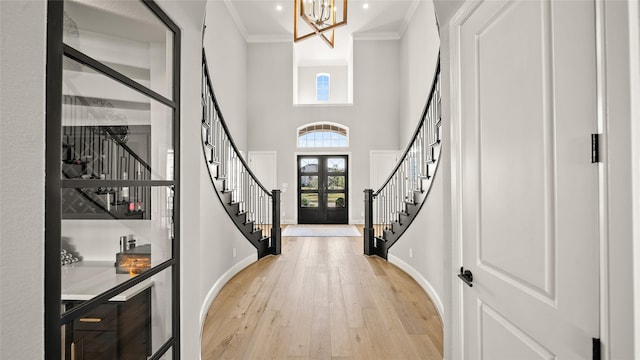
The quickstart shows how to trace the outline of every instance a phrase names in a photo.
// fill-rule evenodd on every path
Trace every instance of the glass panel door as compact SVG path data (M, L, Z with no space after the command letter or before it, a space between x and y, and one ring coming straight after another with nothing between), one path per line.
M178 113L179 76L180 30L153 1L64 0L48 2L47 100L47 194L45 324L46 358L79 359L116 359L179 358L179 223L179 182Z
M298 156L298 224L348 224L348 157L344 155L337 156L333 155L329 156L325 155L309 156Z

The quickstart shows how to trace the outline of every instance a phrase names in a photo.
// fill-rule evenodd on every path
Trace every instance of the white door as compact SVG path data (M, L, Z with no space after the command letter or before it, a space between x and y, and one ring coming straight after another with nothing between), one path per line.
M476 2L475 9L457 23L458 42L460 121L460 168L459 211L462 265L473 273L473 288L462 283L464 358L494 360L551 359L591 359L592 339L599 336L598 166L590 163L590 134L596 132L596 87L594 1L536 1L486 0Z
M257 178L268 191L278 189L277 184L277 153L274 151L248 151L248 160L251 170Z
M371 150L370 153L370 189L377 190L381 187L390 175L397 163L399 156L399 152L397 151Z

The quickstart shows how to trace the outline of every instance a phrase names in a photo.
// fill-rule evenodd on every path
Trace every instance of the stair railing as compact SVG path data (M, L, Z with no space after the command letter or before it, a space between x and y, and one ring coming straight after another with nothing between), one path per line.
M442 122L441 111L440 61L438 61L431 89L419 123L409 144L391 174L377 191L369 189L365 190L365 209L364 252L368 255L378 255L387 258L386 252L406 229L415 216L429 191L439 158L440 131ZM386 238L393 238L393 242L387 242L382 247L380 243Z
M237 214L229 213L232 218L242 215L244 224L235 223L239 228L258 250L259 257L269 254L279 254L281 240L280 217L280 190L275 190L271 192L264 187L251 170L234 142L220 109L219 105L214 94L205 54L203 48L202 69L202 135L203 149L214 187L220 198L220 193L231 193L231 204L224 204L229 205L237 204ZM253 224L253 228L246 233L243 225ZM257 242L252 237L252 233L261 233ZM236 207L225 206L228 212L232 209Z
M62 132L62 176L68 179L79 178L115 180L151 180L151 166L138 154L128 146L126 138L129 130L126 125L88 125L91 119L103 119L104 115L99 114L90 100L96 101L101 99L93 99L80 96L64 95L64 104L71 106L62 114L70 126L64 126ZM108 187L107 188L89 189L80 188L66 191L73 192L85 199L88 206L96 208L97 212L103 214L108 218L118 218L122 212L116 209L124 209L126 218L135 219L150 219L150 189L142 187L124 187L120 188ZM63 201L63 217L74 218L74 211L66 211L67 204ZM102 102L101 107L114 108L109 102Z

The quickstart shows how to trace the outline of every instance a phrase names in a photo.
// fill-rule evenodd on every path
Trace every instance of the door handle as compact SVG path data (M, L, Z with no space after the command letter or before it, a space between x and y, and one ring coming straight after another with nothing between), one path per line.
M473 279L473 275L471 271L469 270L464 270L464 267L461 267L460 270L460 274L457 275L458 277L470 287L473 287L473 283L472 285Z
M91 323L98 323L102 321L102 319L100 318L80 318L79 320L80 322Z

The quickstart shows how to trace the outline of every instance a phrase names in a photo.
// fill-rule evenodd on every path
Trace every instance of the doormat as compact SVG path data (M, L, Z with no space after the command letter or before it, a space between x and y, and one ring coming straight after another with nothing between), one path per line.
M291 237L348 237L363 236L354 225L289 225L282 231L282 236Z

